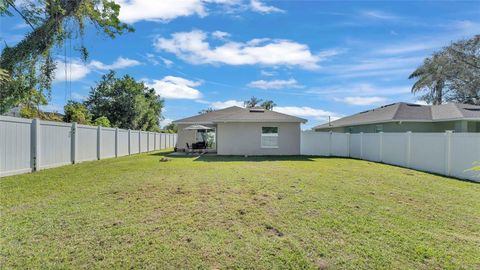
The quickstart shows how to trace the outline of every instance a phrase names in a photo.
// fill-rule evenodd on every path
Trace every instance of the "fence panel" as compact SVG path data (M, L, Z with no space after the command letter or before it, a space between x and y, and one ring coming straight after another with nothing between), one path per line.
M115 152L116 136L116 132L114 128L102 128L101 131L101 159L115 157Z
M301 153L305 155L313 155L326 156L330 155L330 150L329 139L331 135L330 133L322 133L316 132L310 131L312 132L301 132Z
M40 125L39 140L40 148L38 160L40 168L48 168L60 166L72 163L72 154L71 133L72 125L65 123L46 121L40 121Z
M139 131L134 131L132 130L130 134L130 153L133 154L139 153Z
M4 176L22 173L31 172L33 168L31 145L32 141L31 138L31 132L32 120L26 119L21 119L10 117L0 117L0 176Z
M405 133L351 134L312 132L302 132L301 141L301 154L308 155L325 155L330 143L330 156L350 156L356 158L386 163L439 174L480 182L480 173L468 169L473 167L475 162L480 162L480 133L413 133L409 132Z
M151 151L155 150L155 133L151 132L149 132L148 135L148 150Z
M148 136L147 132L141 131L140 134L140 150L143 154L143 152L147 152L147 144Z
M98 128L93 126L77 125L77 158L79 162L93 160L97 160L97 138Z
M331 155L334 156L345 157L349 157L349 146L350 134L338 133L332 133L331 144Z
M159 133L155 133L155 150L160 150L161 148L161 134Z
M128 134L128 130L118 129L118 152L118 156L124 156L128 155L128 145L129 141Z
M164 133L159 134L161 135L160 144L161 149L165 149L166 147L166 134Z
M451 155L450 156L451 167L450 168L450 175L456 177L475 180L480 181L480 172L468 170L473 167L475 162L480 162L480 134L476 133L454 133L451 138L450 151Z
M363 134L351 134L350 139L350 145L349 143L350 149L350 157L361 159L362 157L362 145L361 147L362 142L362 138Z
M363 157L362 158L369 160L378 162L381 161L381 157L380 153L381 147L381 137L380 139L381 134L375 133L371 133L367 134L363 134L363 138L362 147L363 147L362 152Z
M407 151L408 153L407 136L409 134L401 133L402 134L395 133L383 133L382 138L382 162L394 165L407 167Z
M446 173L445 167L446 161L446 134L442 133L411 133L410 162L410 167L415 169L442 174Z

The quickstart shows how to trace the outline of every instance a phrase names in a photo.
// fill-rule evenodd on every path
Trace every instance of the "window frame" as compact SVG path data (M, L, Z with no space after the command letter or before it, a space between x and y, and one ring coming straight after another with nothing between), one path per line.
M279 128L276 126L262 126L261 129L261 138L260 147L266 149L278 149L279 147ZM276 145L272 146L273 145L264 145L264 141L263 138L265 137L276 137ZM264 133L264 128L276 128L276 133Z

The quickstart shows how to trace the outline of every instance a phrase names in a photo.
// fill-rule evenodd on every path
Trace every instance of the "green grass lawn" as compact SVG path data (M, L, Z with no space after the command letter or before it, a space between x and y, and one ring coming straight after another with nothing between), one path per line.
M281 268L328 269L480 269L480 185L387 165L349 159L294 157L275 158L211 157L176 157L167 162L159 162L164 152L90 162L0 179L0 268L151 268L192 268L215 269L234 268L277 269Z

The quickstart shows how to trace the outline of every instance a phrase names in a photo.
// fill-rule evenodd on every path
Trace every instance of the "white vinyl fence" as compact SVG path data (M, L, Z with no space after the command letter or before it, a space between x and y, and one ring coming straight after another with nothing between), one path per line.
M75 163L129 155L174 147L178 135L172 134L110 128L55 122L0 116L0 177L10 175L18 174Z
M367 133L353 134L304 131L301 135L301 155L335 156L342 157L348 157L385 163L448 176L480 182L480 172L468 171L476 162L480 162L480 133L454 133L450 132L442 133Z

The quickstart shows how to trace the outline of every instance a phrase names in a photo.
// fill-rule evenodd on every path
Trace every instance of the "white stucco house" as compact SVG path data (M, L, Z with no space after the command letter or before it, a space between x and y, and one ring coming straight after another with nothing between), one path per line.
M300 138L301 130L300 125L308 120L293 116L259 108L243 108L234 106L174 121L172 122L178 125L178 138L176 146L176 151L191 151L192 149L204 149L201 151L214 152L220 155L300 155Z

